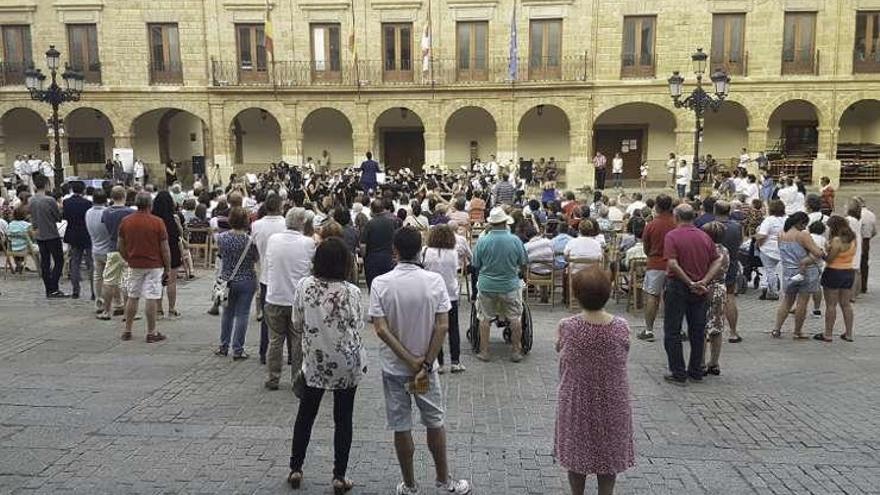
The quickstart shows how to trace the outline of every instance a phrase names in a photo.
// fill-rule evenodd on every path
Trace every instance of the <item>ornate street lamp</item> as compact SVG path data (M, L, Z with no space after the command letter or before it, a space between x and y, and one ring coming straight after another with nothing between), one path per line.
M710 76L713 86L714 97L703 89L703 78L708 56L704 53L702 48L698 48L691 58L693 63L697 86L690 95L682 99L684 79L677 70L668 80L670 94L673 99L676 108L686 108L694 111L696 122L694 145L694 157L692 164L691 193L697 196L700 192L699 160L700 152L700 143L703 127L703 121L706 110L710 109L715 113L729 93L730 85L730 77L718 67Z
M30 68L26 71L25 83L32 99L37 101L46 102L52 106L52 117L50 121L54 136L54 171L56 187L60 187L64 180L62 157L60 142L60 130L61 124L58 113L59 106L63 103L79 101L83 90L84 76L79 72L67 67L61 75L64 82L64 88L58 85L57 72L60 66L60 52L51 44L49 49L46 53L46 60L51 76L51 83L48 88L44 89L46 77L39 69Z

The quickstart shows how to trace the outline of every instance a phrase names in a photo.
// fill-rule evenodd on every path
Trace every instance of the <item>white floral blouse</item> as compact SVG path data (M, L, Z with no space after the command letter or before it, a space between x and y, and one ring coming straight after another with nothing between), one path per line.
M356 387L367 370L365 353L360 333L364 326L362 301L360 289L351 283L340 281L326 281L310 276L301 280L294 295L292 319L294 326L302 329L303 372L306 383L310 387L333 390Z

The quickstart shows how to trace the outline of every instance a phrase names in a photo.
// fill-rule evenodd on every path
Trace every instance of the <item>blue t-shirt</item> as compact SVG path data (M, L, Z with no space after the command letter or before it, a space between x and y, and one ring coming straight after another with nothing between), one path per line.
M528 263L528 258L523 243L514 235L507 230L493 230L481 236L475 247L473 255L473 265L479 270L478 291L486 293L507 293L520 290L521 286L519 275L520 268Z

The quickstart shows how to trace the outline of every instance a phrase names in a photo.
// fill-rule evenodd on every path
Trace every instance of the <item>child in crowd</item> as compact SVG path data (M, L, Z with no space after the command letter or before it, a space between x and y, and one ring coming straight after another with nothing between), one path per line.
M809 232L814 243L822 250L827 252L827 246L828 240L826 236L826 231L827 229L824 223L820 221L816 221L809 225ZM812 295L813 302L813 309L812 313L814 318L820 318L822 315L821 309L822 297L822 290L821 288ZM819 261L818 266L820 274L824 271L825 265L825 261Z

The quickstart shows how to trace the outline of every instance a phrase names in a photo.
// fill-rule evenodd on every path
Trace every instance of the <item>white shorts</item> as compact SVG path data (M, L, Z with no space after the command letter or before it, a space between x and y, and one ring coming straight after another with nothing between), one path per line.
M130 298L143 298L149 300L160 300L162 297L163 286L162 281L164 270L160 268L141 269L137 268L131 268L131 274L128 283L128 294Z

